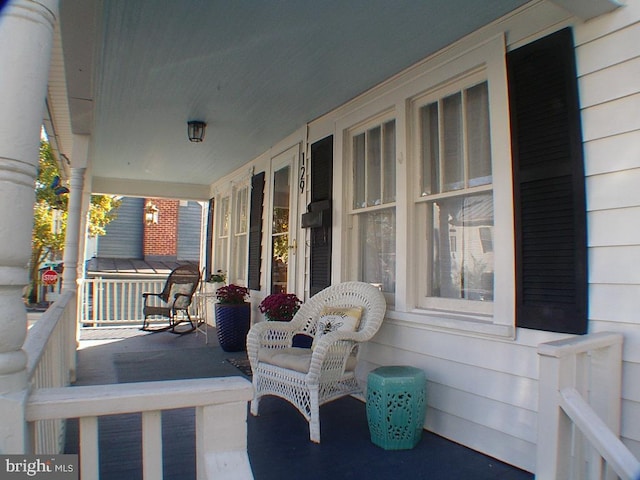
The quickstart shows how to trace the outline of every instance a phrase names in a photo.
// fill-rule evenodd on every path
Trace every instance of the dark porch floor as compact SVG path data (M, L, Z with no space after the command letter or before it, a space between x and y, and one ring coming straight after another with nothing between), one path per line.
M382 479L401 478L438 480L463 479L496 479L515 480L534 479L532 475L425 431L421 441L414 450L385 451L370 442L364 403L354 398L344 398L321 407L322 444L316 445L308 440L308 424L293 407L278 398L268 397L261 402L260 417L248 416L248 449L255 480L319 479ZM242 375L227 359L244 357L244 353L225 353L217 346L214 329L209 329L209 345L202 334L175 335L168 333L149 334L132 329L107 329L96 332L83 331L78 360L78 385L217 376ZM101 479L133 480L142 478L140 461L141 443L140 414L100 418ZM180 409L163 413L164 479L195 479L194 430L194 409ZM67 453L77 453L77 421L69 420L67 432Z

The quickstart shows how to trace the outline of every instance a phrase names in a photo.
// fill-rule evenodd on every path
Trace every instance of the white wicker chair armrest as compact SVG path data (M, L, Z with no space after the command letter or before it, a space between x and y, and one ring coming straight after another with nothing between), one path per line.
M253 325L250 330L247 336L247 354L249 359L252 364L257 363L258 351L261 348L285 348L291 346L293 337L295 333L295 327L287 322L281 322L265 321Z
M336 371L340 374L344 373L346 362L358 342L352 337L359 332L349 332L335 331L322 336L314 348L309 369L308 378L310 382L318 382L323 372L331 370Z

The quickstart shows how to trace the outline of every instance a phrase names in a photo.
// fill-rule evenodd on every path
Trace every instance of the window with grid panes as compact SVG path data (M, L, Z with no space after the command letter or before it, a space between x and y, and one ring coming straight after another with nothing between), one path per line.
M490 305L484 306L479 302L492 303L494 295L493 227L494 223L488 89L487 81L472 77L431 93L420 99L416 109L420 164L419 197L416 201L419 220L424 229L423 266L420 270L422 294L419 302L420 306L459 309L461 302L475 302L476 306L470 308L481 313L490 313Z
M232 253L234 268L233 268L235 283L246 285L247 273L248 245L248 215L249 187L246 185L239 188L235 191L235 200L233 244Z
M230 196L225 196L220 199L217 219L216 250L214 270L221 270L228 272L229 267L228 262L230 227Z
M358 251L354 258L357 262L356 268L359 280L381 286L382 292L391 293L395 292L396 261L396 223L395 212L396 190L396 170L395 166L396 146L395 120L390 120L351 132L351 158L353 169L353 194L351 211L356 240L353 248Z

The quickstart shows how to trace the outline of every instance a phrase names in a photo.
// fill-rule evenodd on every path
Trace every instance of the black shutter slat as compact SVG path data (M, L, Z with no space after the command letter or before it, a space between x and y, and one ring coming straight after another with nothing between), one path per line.
M251 196L250 213L249 232L248 263L248 287L252 290L261 290L261 285L260 281L261 273L262 231L262 223L264 196L265 176L265 172L261 172L252 176L251 185Z
M586 211L580 118L578 103L574 48L571 30L567 28L508 53L507 62L509 82L514 180L514 194L516 237L516 284L517 326L557 332L582 334L587 332L587 296Z
M331 213L328 211L328 217L324 219L324 227L311 228L310 267L310 295L314 295L331 284ZM311 201L314 202L332 199L333 155L333 135L311 144Z

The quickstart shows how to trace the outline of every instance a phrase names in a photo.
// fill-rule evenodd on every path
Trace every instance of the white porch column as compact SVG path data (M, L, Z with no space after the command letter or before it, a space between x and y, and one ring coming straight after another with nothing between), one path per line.
M26 356L22 348L26 336L27 318L22 296L23 289L28 283L27 265L29 261L33 218L34 192L39 153L39 145L54 28L58 10L58 0L11 0L2 11L0 18L0 46L0 77L0 206L0 310L0 421L0 453L24 453L26 448L26 431L24 417L24 404L27 386Z
M62 282L62 291L71 290L77 291L78 263L80 240L80 231L82 223L82 203L84 183L85 168L72 168L71 173L67 223L63 261L64 267Z

